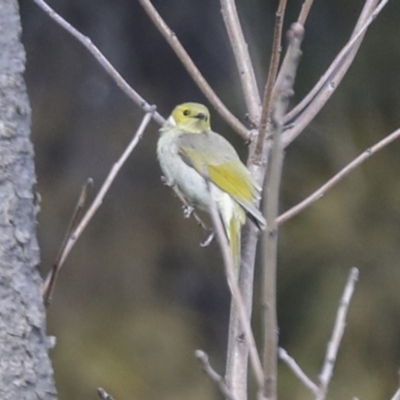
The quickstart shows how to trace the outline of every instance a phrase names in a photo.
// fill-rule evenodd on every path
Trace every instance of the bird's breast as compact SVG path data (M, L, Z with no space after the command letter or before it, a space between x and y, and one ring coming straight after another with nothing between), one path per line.
M198 206L203 209L208 209L208 193L207 186L202 176L194 169L184 162L179 154L179 149L177 144L178 134L165 133L159 139L157 147L157 154L162 170L169 184L176 184L189 203Z

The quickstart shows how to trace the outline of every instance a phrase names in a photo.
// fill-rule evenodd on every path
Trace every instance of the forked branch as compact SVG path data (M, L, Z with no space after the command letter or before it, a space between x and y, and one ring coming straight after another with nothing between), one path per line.
M346 319L351 299L353 295L356 282L357 282L359 273L357 268L353 267L350 271L338 309L336 318L331 338L328 344L326 355L319 379L319 385L315 384L303 371L293 358L289 356L285 350L279 348L279 355L281 360L286 364L305 386L307 388L314 394L316 400L325 400L328 386L330 382L335 364L338 352L346 324Z
M150 121L155 108L153 107L150 111L145 114L133 138L117 162L113 166L94 200L77 226L70 234L54 267L47 277L43 285L42 290L46 305L50 304L52 295L56 282L56 278L60 270L73 247L102 203L105 196L119 171L133 150L137 145L142 137L146 128Z
M208 100L225 121L238 133L245 139L248 139L249 135L248 131L244 125L230 112L211 87L196 66L174 33L162 18L153 5L150 0L138 0L154 24L178 57L184 67Z
M257 142L255 150L255 157L259 160L261 156L262 158L265 139L267 132L267 128L273 104L273 91L278 71L280 61L282 33L284 17L287 1L285 0L280 0L277 12L274 31L272 51L266 85L264 91L262 110L259 127Z
M237 400L236 398L228 387L225 381L222 376L217 373L212 367L209 362L209 357L204 351L200 350L196 350L195 354L197 359L201 364L204 371L210 378L213 382L217 384L218 388L225 399L230 400Z
M32 0L42 9L56 22L80 42L95 58L122 90L131 99L146 113L150 113L156 122L161 125L166 121L158 112L153 110L153 107L130 86L100 51L92 42L91 39L81 33L62 17L58 14L43 0Z
M304 34L304 29L302 25L294 23L288 33L289 44L286 57L282 65L276 85L276 97L271 114L272 144L267 176L266 195L264 207L267 223L267 230L264 234L263 249L262 292L263 318L263 335L264 339L263 354L264 382L264 397L269 400L275 400L277 396L277 355L278 333L276 310L276 281L277 259L278 229L276 219L279 209L279 200L280 184L283 162L283 147L281 141L281 137L283 129L283 118L288 106L290 97L293 92L293 86L301 53L301 45Z
M327 70L317 83L301 102L294 107L285 117L285 123L288 123L300 114L310 103L327 82L329 78L338 67L341 64L342 60L339 53L331 64ZM379 1L380 0L366 0L365 4L361 12L352 34L351 38L354 37L370 15L371 15ZM348 57L345 63L350 65L353 59L357 52L358 48L361 44L361 39L357 45L359 46L354 46L352 50L352 57ZM343 68L341 68L343 74L346 70Z
M379 4L369 16L357 32L344 47L340 52L326 73L317 85L321 85L321 88L309 102L305 106L303 111L293 121L290 128L285 131L283 139L285 147L292 142L316 116L329 99L336 89L350 66L360 46L366 31L370 25L375 19L385 6L389 0L382 0ZM377 1L375 0L366 0L369 1Z

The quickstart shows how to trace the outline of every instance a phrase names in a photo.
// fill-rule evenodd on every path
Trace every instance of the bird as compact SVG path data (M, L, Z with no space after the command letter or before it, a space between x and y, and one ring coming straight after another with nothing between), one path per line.
M169 117L160 129L160 135L157 145L157 156L167 185L177 187L191 207L210 212L211 196L219 212L230 247L234 264L237 270L240 266L241 258L241 229L246 220L246 214L250 219L260 230L264 230L266 226L266 220L254 203L261 198L261 188L245 165L241 161L235 149L228 140L219 134L211 130L210 113L205 105L193 102L186 102L175 107Z

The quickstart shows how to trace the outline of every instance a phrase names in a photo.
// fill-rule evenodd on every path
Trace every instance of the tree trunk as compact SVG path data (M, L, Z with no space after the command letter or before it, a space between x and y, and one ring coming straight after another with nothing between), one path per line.
M36 214L32 189L35 179L33 159L33 148L30 138L30 109L25 85L22 74L25 68L25 54L20 39L21 27L17 0L0 0L0 7L0 400L56 399L52 369L48 354L48 341L45 328L45 313L40 291L41 280L37 268L39 260L39 250L36 235Z

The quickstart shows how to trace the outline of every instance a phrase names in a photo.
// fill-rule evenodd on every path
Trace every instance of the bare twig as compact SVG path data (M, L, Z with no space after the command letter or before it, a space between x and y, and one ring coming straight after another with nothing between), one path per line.
M263 317L264 337L263 356L264 378L264 395L266 399L273 400L277 398L277 354L278 330L276 312L276 279L277 257L278 229L276 222L279 206L279 196L280 182L283 163L283 149L281 141L281 136L283 128L283 118L289 103L289 99L293 92L293 86L301 53L300 49L305 30L301 24L294 23L288 33L289 43L287 54L283 63L276 85L276 97L271 116L271 121L273 136L273 140L267 177L266 195L264 205L264 211L267 222L267 231L264 235L263 248L263 254L262 303L264 310Z
M77 223L86 201L88 187L93 185L93 181L90 177L85 183L82 188L77 203L73 212L72 217L61 245L60 249L53 266L51 273L49 273L43 286L44 291L42 294L44 297L44 303L46 307L50 304L60 268L60 261L62 253L69 238L71 234Z
M232 298L230 312L227 355L225 379L235 396L239 400L243 400L247 399L248 369L248 363L249 347L247 341L243 340L244 334L238 311ZM245 225L242 234L243 239L242 252L242 259L239 274L239 286L247 315L251 315L252 311L253 299L254 268L257 240L259 233L256 227L251 222Z
M305 0L302 6L301 11L298 18L297 22L304 26L308 16L314 0Z
M133 150L137 145L142 137L145 130L151 119L155 108L145 114L138 129L137 130L133 138L117 162L113 166L94 200L88 209L80 222L70 235L60 256L58 262L58 270L60 270L70 252L78 239L102 203L105 195L109 189L119 171ZM53 291L55 287L50 285L51 279L46 279L43 289L44 297L49 299L49 290Z
M334 64L338 63L337 67L323 84L322 88L301 114L296 119L292 127L285 131L283 139L285 147L297 137L319 112L329 99L338 86L340 82L350 66L355 56L367 29L382 10L385 5L387 4L388 0L382 0L369 17L365 23L341 51L334 62Z
M81 33L70 24L62 17L58 14L43 0L32 0L41 8L55 21L79 41L95 58L128 97L134 101L145 113L150 113L156 122L161 125L166 121L158 112L154 112L151 105L144 100L123 78L107 59L92 42L89 38Z
M208 376L216 383L221 393L225 399L230 400L236 400L235 396L232 394L222 376L217 373L211 366L209 362L209 357L204 351L200 350L196 350L195 354L197 358L201 364L203 369Z
M277 223L280 225L298 214L318 200L320 199L331 189L352 171L374 154L400 137L400 128L366 150L359 156L350 163L318 189L304 200L281 215L277 219Z
M114 400L114 397L113 397L109 394L102 388L99 387L97 390L98 395L100 399L105 400Z
M168 26L154 7L150 0L138 0L154 24L171 47L179 59L199 88L224 120L238 133L245 139L249 139L249 133L245 126L231 113L213 90L196 66L172 30Z
M260 116L260 99L253 67L248 49L240 23L236 7L235 0L220 0L221 4L222 14L236 62L238 68L245 100L249 114L249 117L253 124L257 124Z
M308 377L297 363L283 348L279 348L279 357L292 371L304 385L306 387L315 395L317 395L318 391L318 386Z
M273 90L277 75L280 60L282 32L284 16L287 2L286 0L280 0L276 16L273 41L272 51L267 81L264 92L262 110L255 152L255 156L258 160L263 154L264 143L267 131L267 127L273 103Z
M392 400L400 400L400 390L399 388L391 399Z
M321 373L319 377L319 383L318 392L316 395L316 400L324 400L326 396L328 386L330 382L335 364L339 348L343 335L346 323L346 319L350 303L354 290L355 285L358 279L359 273L357 268L353 267L350 271L349 275L341 300L338 310L331 338L328 344L325 358Z
M335 60L331 64L327 70L317 83L301 102L292 109L285 117L285 124L292 120L306 108L311 102L326 83L333 73L338 67L342 62L342 58L339 53ZM354 29L351 38L353 38L374 10L379 0L366 0L365 4ZM352 49L352 57L346 58L346 65L349 64L350 65L358 49L361 44L361 39L358 44ZM342 68L342 71L347 71Z
M210 181L206 180L210 196L210 201L209 210L215 229L217 237L221 250L224 262L225 270L227 277L228 285L232 294L232 298L238 311L241 324L244 332L244 336L249 346L251 364L253 369L258 387L261 388L263 384L263 372L261 362L258 354L256 345L250 322L250 318L246 311L238 284L232 254L222 223L212 192L212 186Z

